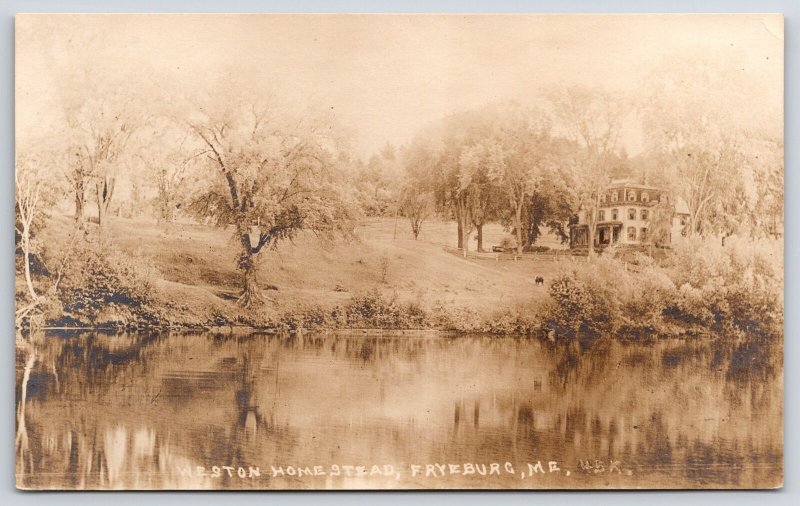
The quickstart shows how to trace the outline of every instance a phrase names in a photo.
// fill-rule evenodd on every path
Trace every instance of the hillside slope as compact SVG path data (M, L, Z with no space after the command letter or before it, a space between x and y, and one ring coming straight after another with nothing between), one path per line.
M170 322L186 324L202 324L215 319L234 321L238 318L265 323L283 314L314 308L329 308L350 300L353 295L378 290L386 296L415 302L427 310L437 306L470 311L484 318L504 309L533 308L547 297L546 286L535 286L533 277L541 275L546 279L562 265L548 260L501 261L465 259L446 251L443 246L455 244L456 231L453 223L433 222L425 226L419 240L413 241L406 221L398 221L395 239L395 220L388 218L367 218L356 228L356 239L349 241L340 240L330 244L322 243L312 234L303 234L294 241L283 243L275 250L261 253L259 277L267 302L263 307L244 310L235 303L241 277L234 267L238 247L231 239L231 232L197 224L179 223L164 226L145 221L114 218L105 233L121 251L152 267L152 277L157 290L152 294L156 304L168 311ZM499 226L489 226L485 233L487 249L498 243L504 235ZM49 231L62 240L68 221L60 219Z

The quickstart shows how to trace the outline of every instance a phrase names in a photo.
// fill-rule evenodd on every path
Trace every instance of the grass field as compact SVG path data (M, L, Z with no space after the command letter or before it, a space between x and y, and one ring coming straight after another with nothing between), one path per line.
M105 233L121 251L151 266L156 289L153 297L157 304L169 309L170 319L180 323L205 323L216 314L230 319L244 313L252 321L313 307L328 308L347 301L354 295L377 289L385 295L399 300L416 302L426 309L438 306L470 310L486 318L502 309L533 308L548 296L546 287L534 285L534 276L548 277L561 266L554 261L529 259L519 261L466 259L445 251L444 246L456 246L456 227L454 222L433 221L425 224L419 239L414 242L407 221L388 218L368 218L358 225L355 240L321 244L313 234L303 234L293 242L282 243L276 250L261 252L259 278L267 303L262 307L250 310L239 308L235 301L240 284L240 275L235 268L237 245L232 241L231 232L197 224L181 223L158 225L150 221L115 218L109 222ZM499 225L489 225L484 232L485 247L489 249L507 235ZM50 233L63 233L70 220L60 217ZM541 244L562 248L553 237L546 236Z

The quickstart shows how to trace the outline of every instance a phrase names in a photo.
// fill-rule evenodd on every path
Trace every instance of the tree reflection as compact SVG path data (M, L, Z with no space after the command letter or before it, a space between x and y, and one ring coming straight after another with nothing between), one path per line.
M585 459L621 459L637 477L616 476L617 485L667 487L706 483L716 486L746 486L782 472L782 358L779 348L712 341L675 341L636 345L603 338L590 343L551 343L528 339L499 339L486 337L324 336L213 335L209 333L86 334L51 334L17 344L17 477L19 485L72 488L204 488L381 486L380 482L305 480L287 476L269 477L269 466L433 462L518 462L552 458L571 466ZM247 480L223 472L217 477L195 473L198 466L259 466L263 472L259 480ZM419 482L405 481L390 486L420 486ZM457 476L448 485L464 486ZM551 481L548 486L569 485Z

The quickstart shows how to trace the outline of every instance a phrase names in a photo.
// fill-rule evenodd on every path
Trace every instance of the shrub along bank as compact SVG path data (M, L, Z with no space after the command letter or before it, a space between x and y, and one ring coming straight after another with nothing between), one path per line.
M771 240L751 242L731 240L724 246L717 242L687 239L679 242L658 265L652 258L642 254L636 255L632 262L625 262L608 255L571 270L559 273L548 288L551 298L544 309L542 321L544 325L565 336L609 334L629 338L653 336L697 335L707 333L753 339L773 339L783 335L783 283L782 242Z

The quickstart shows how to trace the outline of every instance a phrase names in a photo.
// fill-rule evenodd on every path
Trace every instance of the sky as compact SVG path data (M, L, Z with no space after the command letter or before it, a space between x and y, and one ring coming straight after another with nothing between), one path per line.
M16 114L18 142L39 137L59 127L59 108L65 92L91 94L91 88L75 87L74 74L88 75L97 82L148 90L148 94L191 94L230 78L230 98L242 93L275 94L299 108L311 105L333 111L338 121L354 131L356 152L365 158L389 142L400 146L422 128L446 114L508 99L536 104L549 88L578 84L603 87L618 92L635 93L642 81L665 58L691 59L704 53L731 66L744 77L759 84L754 101L783 105L783 18L777 15L195 15L18 15L16 19ZM625 126L621 144L631 155L641 150L642 138L637 124L631 121Z

